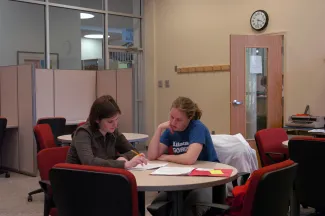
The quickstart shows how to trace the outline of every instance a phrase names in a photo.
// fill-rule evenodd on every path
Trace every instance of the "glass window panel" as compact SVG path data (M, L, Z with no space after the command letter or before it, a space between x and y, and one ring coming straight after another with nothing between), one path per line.
M123 17L119 16L109 15L108 18L108 23L109 45L120 46L128 46L141 47L140 32L140 19L136 18Z
M51 53L58 53L59 55L60 69L103 69L104 65L103 37L104 31L104 14L91 13L94 17L90 19L80 19L80 15L81 11L67 9L54 7L50 7L50 49Z
M45 51L45 21L44 6L40 5L24 3L12 1L0 1L0 48L1 52L0 57L0 66L23 64L33 64L38 68L45 68L45 59L44 55Z
M136 68L137 66L137 54L135 53L117 50L109 49L109 69L113 70L115 69L132 68Z
M118 12L123 13L132 14L138 16L142 15L141 14L141 0L108 0L108 11Z
M246 139L254 139L255 132L262 129L267 128L267 73L267 48L246 48L246 105Z
M74 6L89 8L93 9L104 10L104 0L50 0L51 3L55 3L67 5Z

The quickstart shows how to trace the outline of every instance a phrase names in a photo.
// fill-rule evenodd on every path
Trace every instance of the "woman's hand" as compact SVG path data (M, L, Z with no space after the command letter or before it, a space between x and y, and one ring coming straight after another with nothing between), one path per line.
M161 123L158 127L158 129L162 130L169 129L172 134L174 132L170 126L170 121L166 121L168 122Z
M147 160L141 153L140 155L133 157L130 161L126 161L125 163L125 167L126 169L134 167L138 165L139 164L144 165L142 164L147 164Z

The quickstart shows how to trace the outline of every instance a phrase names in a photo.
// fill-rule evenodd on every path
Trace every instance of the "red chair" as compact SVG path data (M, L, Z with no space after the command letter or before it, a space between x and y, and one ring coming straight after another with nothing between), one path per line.
M70 147L68 146L64 146L66 147L57 147L44 149L40 151L37 155L38 168L40 173L41 181L39 182L45 195L44 204L44 216L48 216L52 207L54 207L54 203L52 197L52 191L49 179L49 173L52 167L59 163L64 163L66 159L68 151Z
M234 187L233 192L234 198L228 200L228 205L200 203L196 204L196 206L210 206L211 208L206 215L217 215L242 216L287 216L289 208L289 202L293 187L295 177L297 172L298 164L290 160L286 160L286 161L267 166L253 172L251 176L248 180L245 185ZM195 214L195 207L194 212Z
M6 131L7 123L7 119L3 117L0 117L0 158L3 154L2 153L2 148L5 135ZM9 172L6 170L2 169L2 162L0 165L0 174L5 174L5 178L9 178L10 176Z
M57 147L51 128L48 124L39 124L35 126L34 127L34 135L36 140L37 148L37 152L38 152L44 149L49 148ZM33 200L32 195L40 193L44 192L43 191L40 187L40 189L35 190L28 193L28 199L27 197L28 202L31 202Z
M64 135L65 132L66 120L64 117L44 117L39 119L38 118L37 124L49 124L51 128L54 138L56 145L59 146L61 145L61 142L58 140L57 139L58 136Z
M87 122L81 122L76 126L79 127L85 124Z
M34 127L34 131L35 137L39 146L39 150L42 150L46 148L50 148L57 147L54 136L52 132L52 130L49 124L39 124L35 126Z
M126 170L114 168L64 163L55 165L50 172L50 180L53 192L53 197L57 210L58 215L62 216L83 215L91 215L95 216L106 215L138 216L138 196L136 179L133 174ZM50 211L55 215L55 210Z
M261 161L261 165L264 166L270 165L274 163L280 162L288 159L289 155L288 150L288 148L283 147L282 142L288 140L288 138L287 134L285 130L281 128L267 128L269 129L265 129L258 131L255 135L255 139Z

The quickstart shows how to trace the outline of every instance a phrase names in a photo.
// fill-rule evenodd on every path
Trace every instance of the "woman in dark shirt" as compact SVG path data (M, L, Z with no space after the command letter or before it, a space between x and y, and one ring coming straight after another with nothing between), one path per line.
M104 95L95 100L91 108L87 122L83 125L77 128L77 129L73 135L71 146L67 156L66 162L68 163L89 165L113 167L118 168L131 168L136 166L139 164L146 164L147 161L143 154L137 155L137 151L127 140L123 134L119 132L117 128L118 124L118 120L121 112L114 99L108 95Z

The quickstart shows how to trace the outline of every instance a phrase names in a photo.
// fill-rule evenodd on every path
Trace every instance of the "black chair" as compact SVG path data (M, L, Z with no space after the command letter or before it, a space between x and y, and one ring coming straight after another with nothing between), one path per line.
M249 180L243 185L234 188L233 192L235 196L232 200L229 200L229 205L213 203L197 203L193 209L193 213L196 213L196 206L207 206L211 207L210 210L205 213L204 216L229 215L246 216L288 216L289 203L298 166L298 164L290 160L286 160L286 161L267 166L253 172Z
M325 161L324 152L325 154L325 138L301 137L295 137L290 140L288 145L289 151L290 159L294 161L299 164L296 181L295 180L294 190L296 198L297 203L299 203L305 207L311 207L315 209L316 213L325 214L325 200L324 202L325 186L322 176L322 171L324 167ZM300 213L299 212L299 208L295 209Z
M50 181L53 193L54 202L59 216L70 216L85 215L100 216L104 215L121 216L139 216L138 205L138 196L136 180L133 174L126 170L106 167L80 165L74 164L62 163L54 166L50 172Z
M3 117L0 117L0 157L1 163L0 170L0 174L5 174L5 177L8 178L10 177L10 173L6 170L5 171L2 167L2 158L3 154L2 154L3 152L2 151L3 143L6 131L7 123L7 119Z
M52 130L54 138L57 146L61 146L63 144L56 138L59 136L64 135L65 132L66 120L64 117L46 117L38 119L37 124L49 124Z

